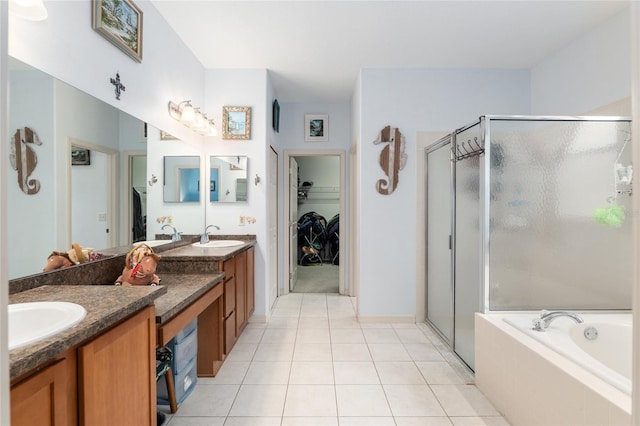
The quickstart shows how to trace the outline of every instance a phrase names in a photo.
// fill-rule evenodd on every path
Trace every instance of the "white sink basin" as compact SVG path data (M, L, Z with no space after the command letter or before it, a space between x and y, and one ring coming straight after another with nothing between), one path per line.
M204 244L198 242L191 245L195 247L210 248L220 248L238 246L246 243L245 241L235 240L210 240L208 243Z
M8 307L9 341L9 350L21 347L51 336L70 328L78 323L86 316L86 312L85 308L75 303L63 302L38 302L11 304Z
M149 247L153 247L169 243L173 242L170 240L150 240L148 241L144 241L138 242L133 244L133 246L143 243L149 246Z

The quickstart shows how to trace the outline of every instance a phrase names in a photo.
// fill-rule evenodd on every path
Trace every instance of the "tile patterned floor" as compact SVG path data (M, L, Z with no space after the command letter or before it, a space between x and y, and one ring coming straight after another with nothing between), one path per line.
M473 384L473 376L442 343L425 324L361 324L355 319L354 299L336 294L291 294L279 298L269 324L250 323L243 333L215 378L199 378L195 389L168 421L168 426L222 425L279 426L384 426L388 425L457 426L508 426L507 422ZM168 412L168 407L160 406L161 411Z

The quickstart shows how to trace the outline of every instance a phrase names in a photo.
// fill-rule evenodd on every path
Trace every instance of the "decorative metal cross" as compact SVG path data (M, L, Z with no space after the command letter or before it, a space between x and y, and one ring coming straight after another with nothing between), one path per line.
M119 75L119 73L117 73L115 79L111 78L110 81L115 87L115 92L117 101L118 100L120 100L121 91L122 92L126 91L125 90L125 86L121 83Z

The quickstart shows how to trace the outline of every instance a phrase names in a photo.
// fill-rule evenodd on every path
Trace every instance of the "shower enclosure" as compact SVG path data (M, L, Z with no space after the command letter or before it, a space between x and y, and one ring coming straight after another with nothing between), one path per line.
M479 120L453 132L426 149L427 163L427 320L468 366L474 368L474 312L553 309L582 310L618 310L631 308L632 245L631 220L632 169L631 164L631 121L624 117L572 117L482 116Z

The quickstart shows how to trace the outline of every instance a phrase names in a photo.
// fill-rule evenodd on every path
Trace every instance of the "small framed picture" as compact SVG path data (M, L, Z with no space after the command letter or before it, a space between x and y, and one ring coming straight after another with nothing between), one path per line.
M251 107L227 106L223 106L223 126L222 139L248 140L252 137L250 135L251 115Z
M132 0L92 0L93 11L92 18L92 23L93 29L99 33L117 47L137 62L142 62L143 13L135 4Z
M91 165L90 158L90 150L84 148L72 147L71 154L71 164L75 166L76 165Z
M321 142L328 141L329 126L328 119L328 115L324 114L305 114L305 141L310 142Z
M273 130L277 133L279 133L280 111L280 107L279 103L277 99L276 98L273 102L272 115L272 124Z

